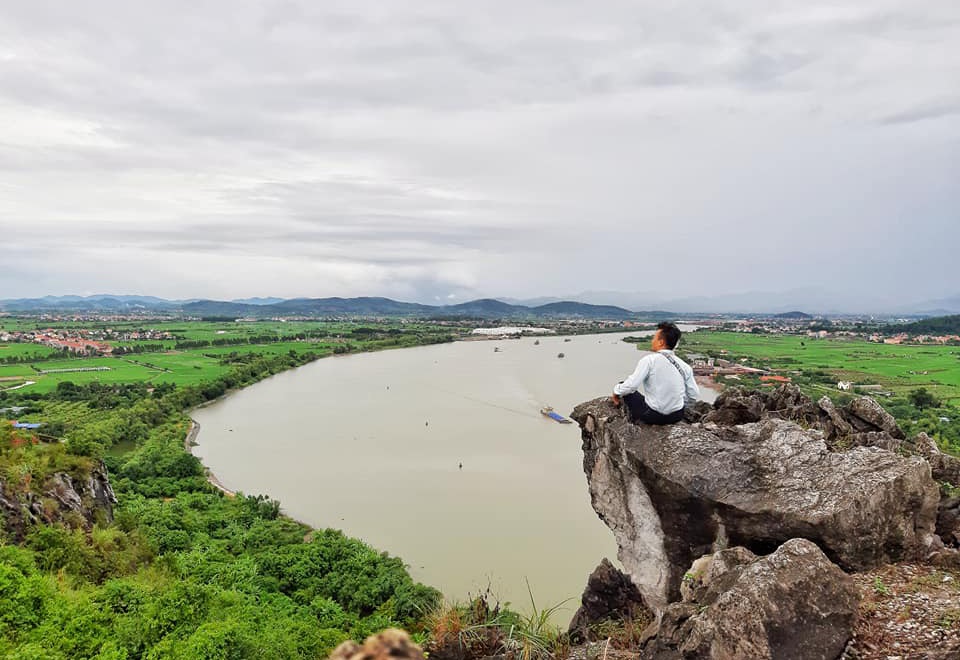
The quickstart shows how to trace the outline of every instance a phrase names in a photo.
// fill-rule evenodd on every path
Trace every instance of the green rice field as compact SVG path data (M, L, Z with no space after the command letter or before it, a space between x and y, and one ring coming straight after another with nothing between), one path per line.
M338 346L350 344L353 350L374 350L422 343L416 333L446 333L445 329L427 324L394 322L383 324L313 321L265 321L245 322L223 321L61 322L10 318L0 318L0 329L8 332L53 329L87 329L109 328L117 333L148 330L171 333L176 340L108 341L114 347L144 347L147 351L111 356L64 358L55 350L33 343L0 343L0 358L6 355L30 359L26 361L0 365L0 390L21 386L32 392L43 393L53 391L60 382L117 384L134 383L192 385L214 380L230 370L231 364L222 362L231 354L258 354L266 356L288 353L314 353L321 357L334 353ZM178 348L178 342L205 342L211 345ZM224 342L244 342L213 345L217 341ZM301 340L290 339L300 334Z
M6 317L0 319L0 331L29 331L51 329L92 329L109 328L120 333L147 330L169 332L180 340L211 341L219 339L237 339L268 335L284 336L321 331L330 335L347 334L359 327L372 325L380 329L391 327L402 328L408 331L437 329L426 323L397 321L386 324L379 324L345 321L182 321L175 320L111 321L94 322L90 321L49 321ZM137 342L119 342L128 345ZM30 344L23 344L19 346L37 346ZM173 344L176 340L163 343Z
M285 342L276 344L205 348L177 351L146 353L115 357L86 357L11 365L0 365L0 389L20 383L12 382L8 386L5 378L33 381L33 385L28 386L31 391L46 392L54 390L59 382L68 381L78 384L96 382L106 384L144 382L156 384L166 382L178 385L198 384L218 377L228 372L231 366L220 364L220 359L231 352L242 353L274 354L285 353L291 350L299 352L313 352L323 355L331 353L330 349L324 346L307 342ZM86 369L105 366L108 371L73 371L77 369ZM71 370L57 373L43 373L57 370Z
M681 350L735 360L746 358L748 364L788 375L796 371L805 372L818 371L827 372L838 380L848 380L858 384L877 384L900 396L913 389L924 387L946 402L960 404L960 346L938 345L893 345L868 342L860 339L831 338L817 339L794 335L763 335L727 332L699 331L685 335L681 343Z
M57 353L54 349L39 344L25 343L0 343L0 361L8 357L15 357L19 358L25 356L41 358Z

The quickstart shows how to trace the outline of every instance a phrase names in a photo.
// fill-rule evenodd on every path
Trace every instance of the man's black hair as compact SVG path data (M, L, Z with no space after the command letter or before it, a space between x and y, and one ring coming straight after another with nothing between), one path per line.
M666 343L668 348L672 350L676 347L682 334L679 328L672 322L665 322L658 323L657 329L661 332L661 336Z

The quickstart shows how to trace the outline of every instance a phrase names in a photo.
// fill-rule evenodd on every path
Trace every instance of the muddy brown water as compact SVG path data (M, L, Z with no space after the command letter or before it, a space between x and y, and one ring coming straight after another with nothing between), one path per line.
M273 377L192 413L201 426L195 452L228 489L278 498L287 514L314 527L338 528L406 561L414 578L441 589L452 600L489 590L501 601L529 610L528 582L540 609L572 598L555 619L563 624L575 609L588 575L604 556L616 559L614 538L592 510L584 474L578 426L559 424L542 416L538 410L548 404L566 416L577 403L608 393L613 384L631 372L642 353L621 340L627 333L560 337L475 341L328 358Z

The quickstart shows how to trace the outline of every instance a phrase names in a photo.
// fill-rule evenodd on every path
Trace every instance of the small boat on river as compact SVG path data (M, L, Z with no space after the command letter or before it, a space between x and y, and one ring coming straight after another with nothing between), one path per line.
M555 412L552 407L547 406L540 410L541 414L560 423L564 424L568 424L572 423L572 421Z

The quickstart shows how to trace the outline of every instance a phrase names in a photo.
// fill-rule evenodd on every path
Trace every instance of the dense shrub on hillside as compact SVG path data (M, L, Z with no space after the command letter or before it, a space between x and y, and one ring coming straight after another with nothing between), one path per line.
M86 531L54 525L36 525L21 548L0 545L0 657L19 658L311 658L322 657L346 638L361 638L392 625L416 629L417 621L439 601L439 592L413 582L401 561L332 530L316 532L280 515L279 503L264 497L227 497L208 484L201 463L183 448L189 422L183 411L229 391L314 358L313 354L287 354L246 358L223 377L189 388L158 383L150 393L145 386L66 385L44 398L26 394L20 399L41 407L52 402L78 412L79 419L60 419L66 443L47 444L0 423L0 479L19 488L35 488L55 470L89 470L94 457L102 456L119 499L113 523ZM121 442L128 449L119 453L110 450Z
M18 657L181 657L185 658L266 657L321 657L347 637L362 637L388 626L412 626L440 600L436 591L413 582L400 561L332 530L313 533L306 541L307 527L279 516L276 504L264 498L243 497L228 498L216 491L181 493L170 500L123 494L114 527L95 529L91 535L46 525L35 529L24 548L0 547L0 653L17 649Z

